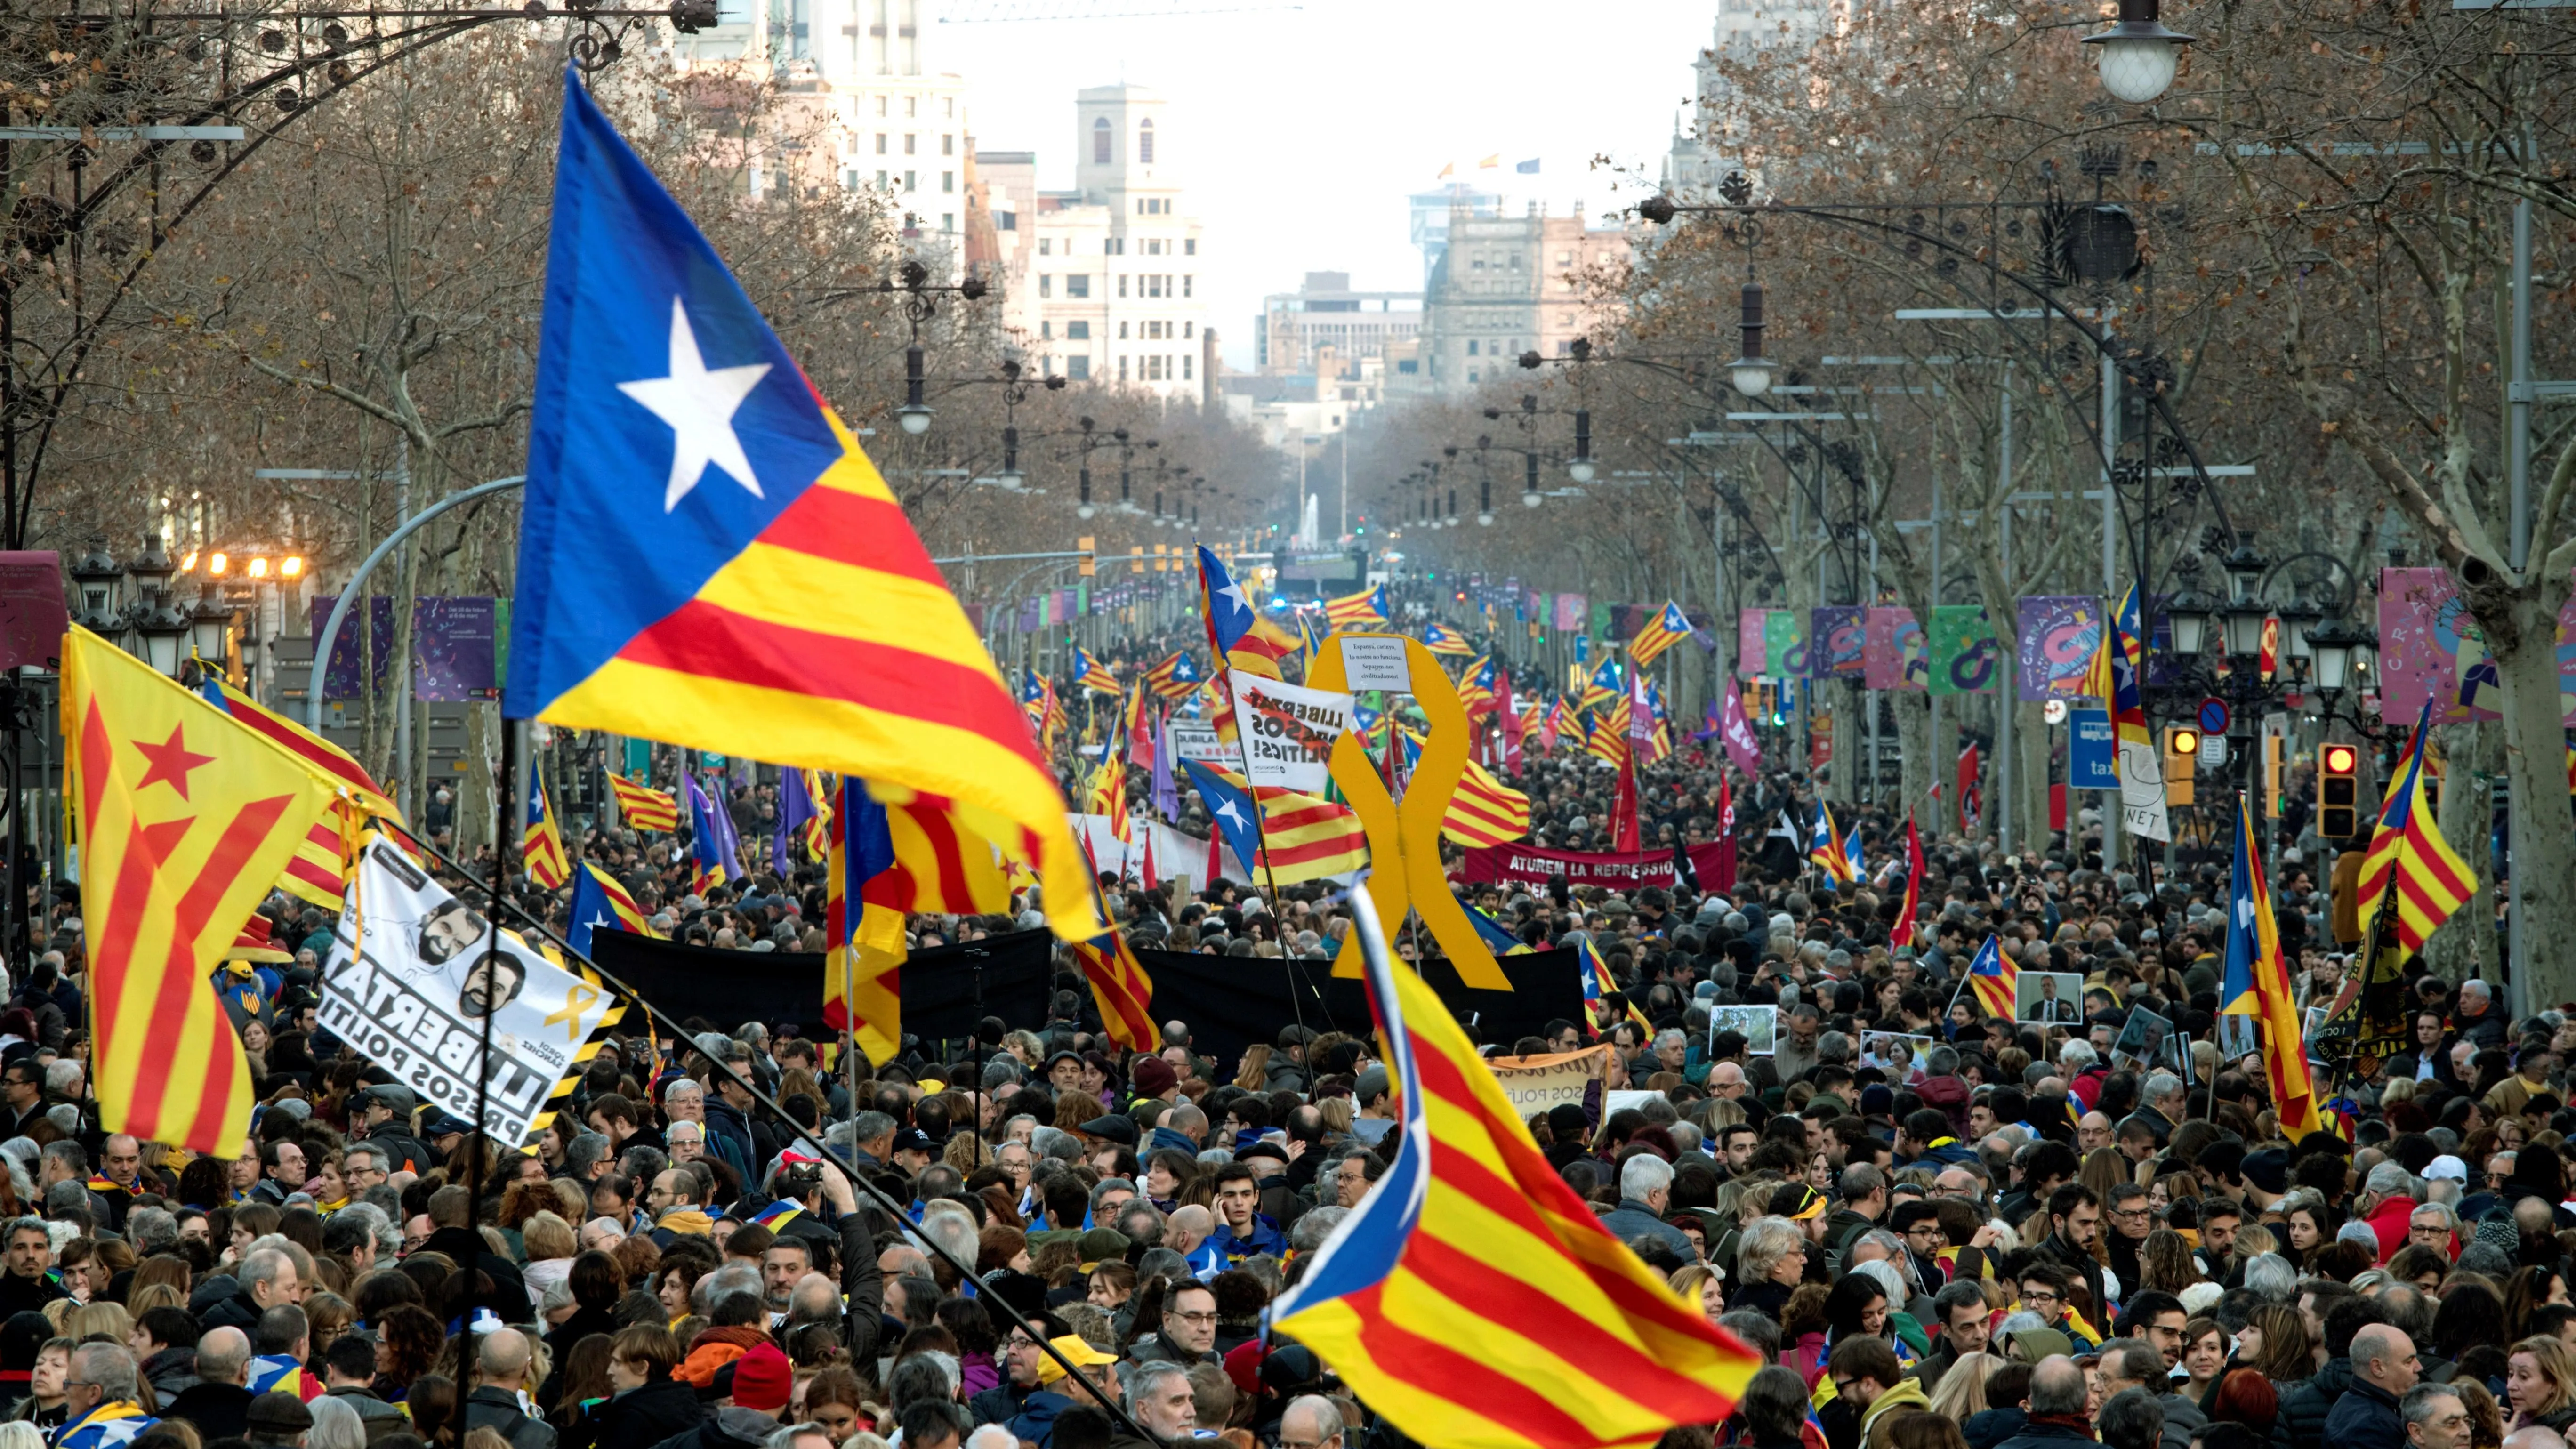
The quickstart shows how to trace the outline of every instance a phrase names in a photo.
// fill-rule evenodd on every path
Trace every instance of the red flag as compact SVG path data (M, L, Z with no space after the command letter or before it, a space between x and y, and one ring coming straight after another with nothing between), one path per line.
M1971 741L1958 755L1956 776L1960 830L1964 832L1973 830L1982 820L1981 759L1978 746Z
M1141 868L1141 879L1144 887L1148 892L1160 890L1160 883L1157 872L1153 845L1155 828L1150 822L1146 829Z
M1510 671L1506 666L1498 669L1496 694L1500 715L1501 737L1500 766L1505 773L1517 775L1521 768L1521 754L1524 725L1513 695Z
M1900 914L1891 932L1891 947L1913 945L1913 935L1920 899L1921 885L1925 862L1915 821L1909 812L1906 828L1906 857L1907 885Z
M1718 802L1718 832L1715 870L1702 882L1703 888L1720 893L1731 893L1735 887L1739 870L1738 847L1735 830L1736 821L1730 781L1722 779Z
M1632 751L1623 753L1620 763L1617 786L1612 812L1613 851L1635 853L1641 850L1640 812Z

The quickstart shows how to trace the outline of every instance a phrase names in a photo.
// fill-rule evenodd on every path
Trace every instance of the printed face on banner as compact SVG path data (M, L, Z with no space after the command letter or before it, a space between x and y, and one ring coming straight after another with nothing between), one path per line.
M2081 693L2103 637L2104 617L2100 601L2092 596L2024 596L2019 600L2020 650L2019 695L2025 701L2078 697Z
M1250 781L1257 785L1278 786L1309 794L1322 794L1329 784L1329 758L1334 742L1351 727L1352 696L1287 684L1237 671L1233 676L1237 724Z
M577 1068L581 1047L617 1007L614 998L537 954L517 937L504 933L496 953L487 920L420 871L398 848L379 841L362 855L358 881L348 898L322 978L321 1026L393 1075L425 1101L471 1121L479 1094L489 1095L485 1130L506 1143L525 1143L555 1084ZM486 1017L492 1044L488 1066L477 1074ZM488 1094L478 1093L478 1074L488 1083Z
M1862 1033L1860 1065L1896 1073L1895 1080L1901 1083L1932 1048L1933 1040L1931 1036L1878 1031L1866 1031Z
M2024 970L2018 974L2016 1020L2054 1024L2074 1024L2082 1019L2083 974L2077 973L2049 973Z
M1741 1033L1747 1040L1747 1052L1751 1055L1773 1055L1776 1049L1778 1008L1771 1005L1722 1005L1710 1007L1710 1026L1712 1043L1717 1034L1729 1031Z

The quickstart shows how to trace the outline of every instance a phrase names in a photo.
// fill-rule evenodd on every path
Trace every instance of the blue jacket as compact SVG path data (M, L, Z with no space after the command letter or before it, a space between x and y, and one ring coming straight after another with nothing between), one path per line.
M1687 1235L1655 1215L1644 1203L1623 1199L1615 1210L1601 1216L1601 1225L1623 1242L1642 1237L1651 1237L1666 1242L1686 1263L1698 1261L1698 1254Z
M731 1104L716 1100L710 1090L704 1103L706 1147L736 1168L745 1184L756 1184L761 1180L753 1161L755 1149L747 1117Z
M1203 1274L1241 1265L1250 1258L1267 1254L1284 1260L1289 1250L1286 1237L1269 1217L1255 1214L1247 1235L1237 1236L1227 1224L1221 1223L1191 1256L1191 1267Z

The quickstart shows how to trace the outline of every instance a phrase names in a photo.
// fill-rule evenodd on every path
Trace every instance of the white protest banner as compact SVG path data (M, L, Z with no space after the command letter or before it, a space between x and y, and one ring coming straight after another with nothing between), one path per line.
M1371 690L1406 693L1411 691L1410 665L1405 639L1398 637L1371 637L1347 635L1340 638L1348 686L1355 691Z
M1237 763L1234 752L1225 746L1217 729L1212 725L1202 725L1173 721L1167 728L1168 737L1178 758L1203 762L1217 762L1231 767Z
M1548 1055L1487 1058L1487 1062L1504 1093L1522 1118L1548 1111L1559 1105L1584 1105L1588 1083L1603 1076L1611 1047L1606 1044L1574 1052Z
M431 879L397 848L379 839L363 853L356 884L347 897L321 985L320 1024L432 1105L472 1121L476 1106L483 1014L493 999L485 1132L501 1143L523 1146L542 1126L552 1088L576 1067L590 1036L624 1009L611 994L543 958L515 935L502 933L499 953L490 951L491 928L484 918Z
M1352 695L1314 690L1236 671L1232 675L1237 722L1248 776L1254 785L1283 787L1303 793L1321 795L1329 785L1328 761L1333 744L1351 725Z

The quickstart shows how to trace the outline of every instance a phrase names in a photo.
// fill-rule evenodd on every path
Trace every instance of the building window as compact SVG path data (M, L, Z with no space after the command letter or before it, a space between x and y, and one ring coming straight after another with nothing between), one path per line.
M953 134L943 134L941 138L942 142L941 154L946 157L955 155L954 144L955 138Z
M942 171L942 192L946 194L953 194L955 190L955 173L951 171Z
M997 231L1016 231L1016 212L994 212L994 223Z
M1038 242L1038 254L1042 256L1048 256L1053 254L1052 244L1054 239L1050 237L1041 236Z
M1152 119L1140 120L1137 139L1138 155L1137 159L1140 165L1153 165L1155 160L1154 149L1155 134Z
M1419 365L1416 360L1406 359L1397 362L1397 370L1400 375L1417 375L1419 371Z
M1163 358L1159 355L1146 355L1140 363L1142 380L1151 382L1163 380Z
M1515 253L1510 255L1510 270L1517 271L1521 269L1521 254Z
M1038 296L1043 299L1052 297L1052 274L1038 274Z
M1130 336L1130 323L1123 319L1118 324L1118 331L1117 335L1119 340L1128 340Z
M1067 360L1067 377L1073 381L1084 381L1089 379L1091 359L1086 355L1077 355Z
M876 99L876 115L881 118L888 116L889 112L889 97L880 94Z
M1478 271L1484 270L1485 263L1483 258L1479 257L1471 260L1471 269Z
M1557 262L1560 266L1571 265L1573 258L1571 253L1564 252L1560 252L1557 258Z
M1067 274L1066 279L1065 295L1069 298L1086 299L1090 296L1089 286L1090 277L1086 274Z
M1187 298L1193 296L1194 274L1183 274L1182 279L1182 297Z
M1472 357L1479 355L1480 344L1476 339L1470 339L1467 343L1467 355Z
M1105 117L1095 119L1093 130L1092 160L1095 165L1106 165L1111 163L1112 136L1111 122Z
M1090 340L1090 334L1088 320L1069 320L1067 326L1065 337L1069 340Z
M1184 255L1196 255L1197 238L1190 238L1184 240Z
M1193 358L1189 353L1185 353L1181 355L1182 377L1185 381L1193 379Z
M906 96L904 113L907 118L917 116L917 104L918 98L914 96Z
M903 154L911 155L917 153L917 134L907 133L904 137Z
M943 115L950 118L954 118L955 110L955 101L953 97L943 99Z
M1182 331L1182 335L1184 339L1190 339L1194 334L1194 322L1188 321L1184 321Z
M877 186L882 189L889 186L889 173L885 170L881 169L877 172L876 179Z
M952 234L956 230L955 221L955 214L951 212L942 212L941 217L941 231Z
M1129 274L1119 274L1117 278L1117 296L1122 299L1127 297L1129 293Z
M1129 380L1129 359L1127 354L1120 354L1117 360L1117 380L1123 383Z
M875 146L876 154L883 155L888 154L888 146L889 138L886 133L875 133Z
M916 173L907 169L903 174L903 190L908 193L913 192L917 186L917 180Z
M1041 319L1041 340L1052 340L1054 335L1051 320Z

